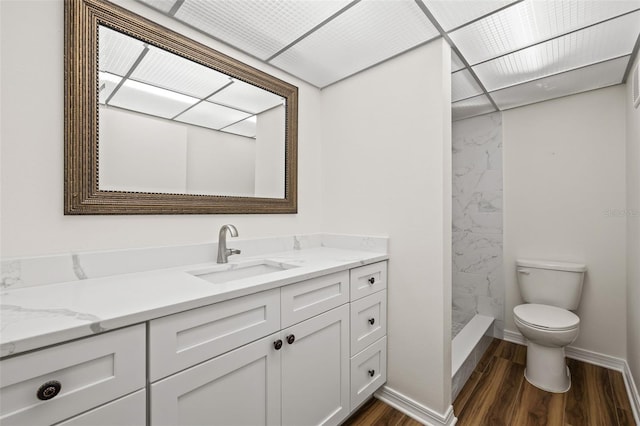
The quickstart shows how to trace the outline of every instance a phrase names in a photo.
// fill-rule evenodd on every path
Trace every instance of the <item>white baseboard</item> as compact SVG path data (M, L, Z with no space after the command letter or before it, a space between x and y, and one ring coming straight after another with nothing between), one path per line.
M450 406L445 414L441 414L429 408L385 385L374 394L375 397L421 423L430 426L452 426L456 424L457 420L453 412L453 406Z
M565 355L569 358L574 359L606 368L618 371L622 373L627 393L633 412L636 423L640 425L640 395L626 360L576 347L569 346L565 348ZM504 330L504 340L517 344L526 345L526 339L520 333L509 330Z

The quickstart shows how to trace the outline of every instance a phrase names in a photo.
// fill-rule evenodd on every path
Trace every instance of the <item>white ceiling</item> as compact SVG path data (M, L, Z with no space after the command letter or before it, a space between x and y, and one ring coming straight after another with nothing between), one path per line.
M322 88L411 49L443 36L452 47L452 116L456 120L626 82L631 62L640 46L640 0L299 0L138 0L184 23L316 86Z

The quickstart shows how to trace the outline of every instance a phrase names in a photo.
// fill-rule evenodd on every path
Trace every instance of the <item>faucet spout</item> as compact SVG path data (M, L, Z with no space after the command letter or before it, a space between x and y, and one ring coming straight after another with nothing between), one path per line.
M242 252L237 249L228 249L226 241L227 231L233 237L237 237L238 233L237 229L234 225L230 224L224 224L220 229L219 233L218 246L218 250L217 263L228 263L228 256L235 254L239 254Z

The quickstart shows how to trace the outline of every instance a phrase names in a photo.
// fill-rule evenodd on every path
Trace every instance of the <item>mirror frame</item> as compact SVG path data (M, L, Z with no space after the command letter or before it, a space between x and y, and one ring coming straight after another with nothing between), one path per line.
M64 214L69 215L151 214L214 214L297 213L297 146L298 88L140 16L104 0L65 0L65 38L64 42L65 90ZM113 191L100 191L98 184L98 60L98 25L103 25L258 87L286 98L285 131L285 191L283 199L270 198Z

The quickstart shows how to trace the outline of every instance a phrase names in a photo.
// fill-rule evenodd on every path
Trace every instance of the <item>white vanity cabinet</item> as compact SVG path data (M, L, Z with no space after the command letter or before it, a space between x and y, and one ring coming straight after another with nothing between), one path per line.
M144 323L9 357L0 360L0 424L5 425L123 426L128 425L253 425L338 425L386 381L386 260L302 281L150 320Z
M5 425L49 425L63 421L70 425L86 423L81 418L90 419L91 424L108 424L113 425L144 424L146 416L144 389L145 385L145 325L137 325L5 359L0 362L0 401L0 424Z
M150 425L325 425L339 425L351 413L351 346L350 271L342 271L274 289L151 321L149 326L150 368ZM386 326L383 333L377 331L374 336L378 341L386 332ZM382 319L375 329L381 330L385 323ZM368 308L362 315L371 315ZM377 301L384 292L375 295Z

